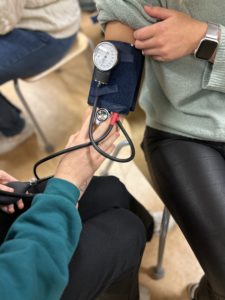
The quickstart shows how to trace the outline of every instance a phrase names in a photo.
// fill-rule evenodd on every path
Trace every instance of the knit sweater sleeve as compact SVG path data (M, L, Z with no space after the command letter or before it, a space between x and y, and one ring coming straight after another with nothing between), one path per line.
M4 242L0 248L0 299L9 300L15 299L20 300L28 299L39 300L54 300L59 299L68 281L68 265L77 245L81 229L81 223L79 215L75 206L79 196L79 190L69 182L55 178L50 180L44 193L37 196L33 200L31 208L19 217L12 226L9 231Z
M203 88L206 89L212 90L225 93L225 27L221 25L220 24L221 32L221 36L219 44L217 50L216 56L213 64L208 64L205 71L203 79Z
M155 19L147 15L144 10L144 5L147 5L146 1L142 0L96 0L96 4L99 14L98 18L99 22L103 29L104 29L105 24L111 21L118 21L122 23L127 25L133 29L137 29L155 22Z
M22 16L22 15L26 0L1 0L0 3L0 35L3 35L11 31L19 21Z

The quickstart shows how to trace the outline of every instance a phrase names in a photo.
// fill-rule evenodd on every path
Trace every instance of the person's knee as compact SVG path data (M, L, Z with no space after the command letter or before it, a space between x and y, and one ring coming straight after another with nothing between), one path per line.
M124 246L125 252L129 249L133 249L134 253L136 251L138 252L133 254L142 253L146 243L146 230L140 218L130 211L126 209L120 208L122 209L117 209L117 213L118 215L117 217L118 227L115 228L119 231L118 232L114 231L115 239L120 238L120 243Z
M102 220L105 225L105 232L104 237L107 247L105 250L105 257L113 262L114 262L114 268L118 268L120 273L123 265L125 271L139 265L144 249L146 242L146 230L143 224L139 218L127 209L119 208L110 210L109 212L105 214L105 221Z
M114 207L118 207L129 208L130 200L132 196L130 194L127 190L125 186L117 177L113 176L101 176L99 177L94 177L92 183L95 188L96 198L97 198L101 199L101 195L97 195L98 191L105 196L104 197L108 199L110 202L114 204ZM95 187L99 186L100 188L98 189Z
M128 267L139 263L146 241L146 230L140 219L130 211L122 208L112 209L95 217L84 224L83 230L77 251L78 261L82 259L86 266L87 265L95 267L99 267L105 263L109 265L109 261L113 262L114 266L122 264ZM87 249L91 249L92 256L90 256ZM93 257L95 257L95 262L93 265Z
M131 195L127 190L123 183L117 178L113 176L101 176L97 177L94 177L90 183L81 200L79 206L79 211L83 222L85 222L89 219L99 215L110 210L114 208L124 208L129 209L130 207L131 199L133 199Z

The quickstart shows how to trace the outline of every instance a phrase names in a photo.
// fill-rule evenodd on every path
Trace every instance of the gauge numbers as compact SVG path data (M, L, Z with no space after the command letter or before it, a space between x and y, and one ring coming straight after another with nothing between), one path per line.
M93 56L93 61L95 66L101 71L108 71L110 70L117 64L118 60L118 51L114 45L112 43L108 42L100 42L102 43L98 44L94 51Z

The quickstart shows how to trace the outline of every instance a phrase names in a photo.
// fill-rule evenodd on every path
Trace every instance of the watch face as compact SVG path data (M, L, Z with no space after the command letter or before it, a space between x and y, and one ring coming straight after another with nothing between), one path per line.
M95 66L101 71L108 71L110 70L117 64L118 60L118 52L116 48L112 43L108 42L101 42L95 49L93 55L93 61Z
M200 45L196 53L196 57L201 59L208 60L211 58L215 51L217 47L218 44L219 43L214 40L210 40L206 39L208 40L203 40Z

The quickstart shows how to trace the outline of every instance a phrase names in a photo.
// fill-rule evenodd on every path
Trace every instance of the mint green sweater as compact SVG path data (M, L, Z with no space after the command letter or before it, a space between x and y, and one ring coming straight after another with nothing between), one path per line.
M29 210L20 216L11 227L4 242L0 248L0 300L59 300L68 281L68 265L77 245L81 229L81 223L79 215L75 206L79 196L79 191L75 186L68 182L63 180L54 178L49 181L44 193L35 197Z
M214 64L212 65L205 61L195 59L193 54L172 62L163 63L154 61L149 57L146 58L145 77L142 90L140 97L140 104L146 113L147 121L147 125L157 129L169 132L199 139L225 142L225 19L224 15L225 7L225 0L154 0L150 1L140 0L96 0L97 7L99 11L99 19L100 23L103 27L107 22L116 20L129 25L132 29L137 29L155 22L155 20L148 16L143 9L143 5L150 4L156 6L160 6L184 12L199 20L212 22L220 24L221 32L221 38Z

